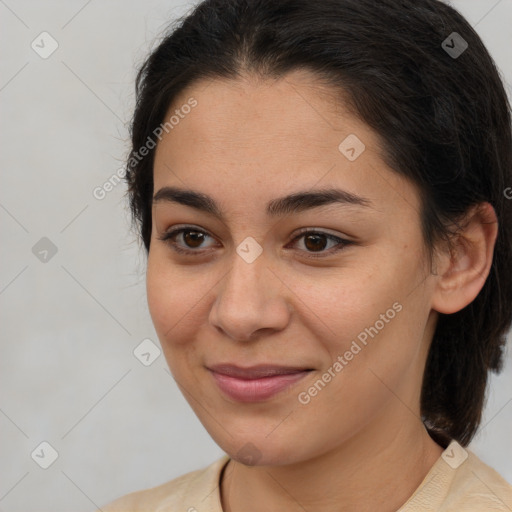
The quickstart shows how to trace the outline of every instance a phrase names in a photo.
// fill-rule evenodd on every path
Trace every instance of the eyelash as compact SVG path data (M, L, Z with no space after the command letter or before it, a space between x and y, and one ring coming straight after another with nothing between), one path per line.
M322 258L338 252L342 250L347 246L353 243L349 240L344 239L322 231L316 231L309 228L304 228L291 242L293 243L307 235L321 235L332 241L338 242L339 247L334 250L332 248L328 251L323 251L319 253L311 253L306 257L311 258ZM190 227L182 227L167 232L162 235L158 239L167 243L176 252L181 254L198 256L200 252L199 250L185 249L179 246L172 239L178 235L185 232L193 232L203 234L212 238L209 234L202 230Z

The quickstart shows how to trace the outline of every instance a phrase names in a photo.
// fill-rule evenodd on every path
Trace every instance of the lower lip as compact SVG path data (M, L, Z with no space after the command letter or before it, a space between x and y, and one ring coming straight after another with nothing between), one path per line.
M222 391L231 398L241 402L256 402L266 400L296 383L307 375L310 371L304 371L291 374L279 375L255 379L247 380L225 375L211 371L212 375L221 391Z

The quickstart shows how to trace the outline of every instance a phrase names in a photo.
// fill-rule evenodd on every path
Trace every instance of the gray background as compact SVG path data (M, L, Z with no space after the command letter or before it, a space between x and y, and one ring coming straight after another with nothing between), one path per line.
M3 55L0 66L1 148L0 226L2 241L0 281L1 333L0 384L0 512L86 512L127 492L155 485L210 463L224 453L213 442L187 405L170 375L162 355L146 367L133 354L133 349L147 337L158 344L146 305L144 279L144 256L131 229L121 183L99 201L92 193L120 169L127 151L127 128L134 104L133 83L136 69L169 22L192 5L169 0L49 1L0 0L0 43ZM492 381L482 429L470 448L512 483L512 364L509 347L505 372ZM511 34L512 0L460 0L452 3L466 16L484 40L508 83L512 83ZM39 52L51 49L49 38L42 44L38 35L47 30L60 46L45 60L31 48L32 41L39 42ZM35 450L44 441L51 443L59 456L47 470L36 464L50 461L49 449ZM58 250L53 256L47 241L38 242L46 236Z

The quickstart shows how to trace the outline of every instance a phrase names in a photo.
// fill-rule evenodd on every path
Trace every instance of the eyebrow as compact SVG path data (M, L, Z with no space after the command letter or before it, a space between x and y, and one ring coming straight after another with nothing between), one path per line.
M368 199L344 190L331 188L324 190L301 191L279 198L271 200L267 205L266 212L268 216L274 217L297 213L327 205L336 204L348 206L353 205L371 208L372 202ZM175 203L191 207L223 220L224 216L214 199L205 194L190 190L182 189L175 187L163 187L153 196L153 203L157 203L162 201Z

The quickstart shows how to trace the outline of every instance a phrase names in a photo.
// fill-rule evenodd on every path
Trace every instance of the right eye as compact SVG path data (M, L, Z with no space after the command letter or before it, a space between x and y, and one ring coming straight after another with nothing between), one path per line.
M209 234L202 230L189 226L169 230L158 238L166 243L175 251L182 254L197 255L202 251L193 250L201 245L200 244L204 241L205 237L212 238ZM182 242L186 247L180 246L176 239L181 238Z

